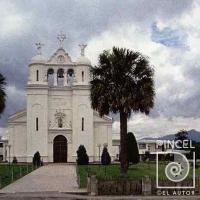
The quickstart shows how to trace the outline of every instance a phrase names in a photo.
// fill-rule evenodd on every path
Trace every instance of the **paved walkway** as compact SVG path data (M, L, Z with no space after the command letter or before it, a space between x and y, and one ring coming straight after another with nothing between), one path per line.
M48 192L46 193L25 193L5 194L0 194L0 200L200 200L200 196L175 196L145 196L120 196L100 196L94 197L96 196L78 195L68 194L60 193L56 193Z
M62 192L73 193L80 192L82 191L78 188L76 172L76 168L75 165L65 164L50 164L40 168L25 176L0 190L0 193L11 193L32 192Z

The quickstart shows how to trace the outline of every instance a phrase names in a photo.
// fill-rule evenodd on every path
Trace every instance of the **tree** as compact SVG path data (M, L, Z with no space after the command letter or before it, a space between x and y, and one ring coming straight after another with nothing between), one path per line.
M91 81L91 104L93 109L99 112L100 116L107 115L111 112L114 113L119 113L120 117L120 155L121 175L126 177L127 173L129 164L128 165L127 140L127 121L130 116L132 112L141 112L149 115L150 110L154 104L154 98L155 94L154 89L154 83L153 78L154 72L152 68L149 63L148 59L141 54L142 53L132 51L127 49L113 47L112 51L104 51L99 57L99 64L91 69L92 80Z
M182 130L180 131L176 134L175 135L175 140L181 140L181 141L189 139L188 138L188 132L186 130Z
M18 162L17 158L14 156L13 159L12 163L15 164L19 163Z
M6 81L5 77L1 74L0 75L0 114L3 113L4 109L5 109L6 97L5 89Z
M89 162L89 157L88 156L85 148L84 145L80 145L77 151L77 164L80 165L87 165Z
M38 167L39 166L41 165L41 157L39 152L38 151L34 154L33 161L33 165Z
M150 157L150 152L149 151L145 151L145 153L143 161L149 161Z
M101 158L101 161L102 165L109 165L111 162L111 158L107 149L107 147L104 147L103 150Z
M128 159L129 163L135 164L139 163L140 160L138 147L136 139L133 133L132 132L128 132L128 137L127 135L128 143Z
M175 135L175 141L178 141L179 139L178 145L181 147L181 145L182 145L184 140L188 140L188 132L186 130L182 130L180 131L176 134ZM182 149L182 148L178 148L181 149Z

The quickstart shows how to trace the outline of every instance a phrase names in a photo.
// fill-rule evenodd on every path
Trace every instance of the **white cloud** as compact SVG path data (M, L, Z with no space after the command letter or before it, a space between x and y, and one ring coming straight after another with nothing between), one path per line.
M28 18L25 18L21 13L17 11L15 4L11 3L11 1L1 1L0 4L0 29L1 27L0 36L1 38L5 38L8 39L8 37L15 36L22 34L28 27Z
M142 115L137 115L129 120L129 130L136 132L137 136L161 135L173 133L181 129L195 129L200 130L200 113L198 112L199 104L195 96L199 94L198 82L193 77L187 75L188 71L192 73L195 67L200 70L200 64L194 66L194 63L199 63L200 27L199 29L200 17L199 11L200 5L195 3L191 11L187 12L179 18L175 20L167 19L158 21L159 27L161 30L167 27L181 31L187 36L184 42L190 49L180 48L173 48L165 46L159 43L153 42L151 36L151 29L144 30L133 24L123 24L122 26L113 28L105 31L97 36L92 38L88 43L88 49L87 51L88 55L92 56L92 63L97 63L97 57L103 50L112 48L112 46L116 46L123 47L139 51L148 56L155 69L156 97L156 104L155 109L157 114L158 114L156 118L149 117L145 117ZM114 122L114 131L118 130L119 122Z
M0 136L2 136L6 134L7 133L7 129L5 128L0 127Z
M92 57L92 63L97 63L97 57L102 51L106 49L110 49L114 46L124 47L136 50L141 52L149 57L151 62L154 66L155 70L155 76L157 96L162 96L168 92L172 85L176 84L178 89L185 85L185 78L182 70L182 66L180 65L171 58L176 56L174 54L179 51L183 53L182 50L176 50L167 47L158 43L153 42L151 39L151 34L150 30L146 31L141 30L130 24L126 24L122 27L113 29L113 30L106 31L101 35L90 40L88 44L88 48L87 53ZM170 91L172 100L177 97L177 91ZM181 94L179 90L179 96L184 95L184 90Z
M8 111L9 115L10 115L17 111L17 110L24 109L26 104L26 91L23 89L19 89L14 86L16 85L9 85L6 89L6 93L8 97L7 100L6 105L7 103L6 110ZM13 100L14 98L14 102Z
M136 114L132 116L128 122L128 131L129 131L133 132L136 136L137 138L150 137L154 137L169 134L174 134L183 129L189 130L193 129L200 130L200 122L199 124L200 119L198 118L193 118L175 117L169 118L162 116L154 118L140 114ZM113 132L115 133L119 133L119 129L120 125L118 121L117 121L113 123Z
M9 85L6 89L7 92L6 93L10 95L8 96L12 96L10 97L15 96L16 96L17 93L17 98L20 98L25 95L25 91L24 90L20 90L18 89L13 85Z

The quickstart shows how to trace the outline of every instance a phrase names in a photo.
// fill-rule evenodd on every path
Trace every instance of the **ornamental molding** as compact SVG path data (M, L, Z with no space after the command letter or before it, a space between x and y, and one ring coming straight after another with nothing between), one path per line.
M72 125L71 121L68 120L67 116L64 111L65 110L59 109L57 109L54 114L54 116L53 120L49 120L49 129L72 129Z

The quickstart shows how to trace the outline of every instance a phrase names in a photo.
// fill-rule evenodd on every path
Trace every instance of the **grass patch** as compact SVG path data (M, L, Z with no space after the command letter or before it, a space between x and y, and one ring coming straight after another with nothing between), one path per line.
M1 164L0 167L0 188L2 188L14 181L29 173L33 170L32 167L32 165L25 165L13 164L7 165L9 164Z
M87 186L87 176L94 175L96 175L98 179L103 180L119 180L120 178L120 165L113 165L104 166L100 165L82 165L78 166L78 171L80 178L80 187L83 188ZM128 172L128 179L140 180L145 176L149 176L153 179L157 178L156 177L156 164L155 162L149 163L140 162L139 164L130 166ZM164 171L165 171L166 163L162 163L160 164L159 165L159 179L163 180L167 180L167 178ZM196 177L200 175L200 168L199 168L197 169L196 170ZM189 176L189 178L192 178L192 171L191 169Z

